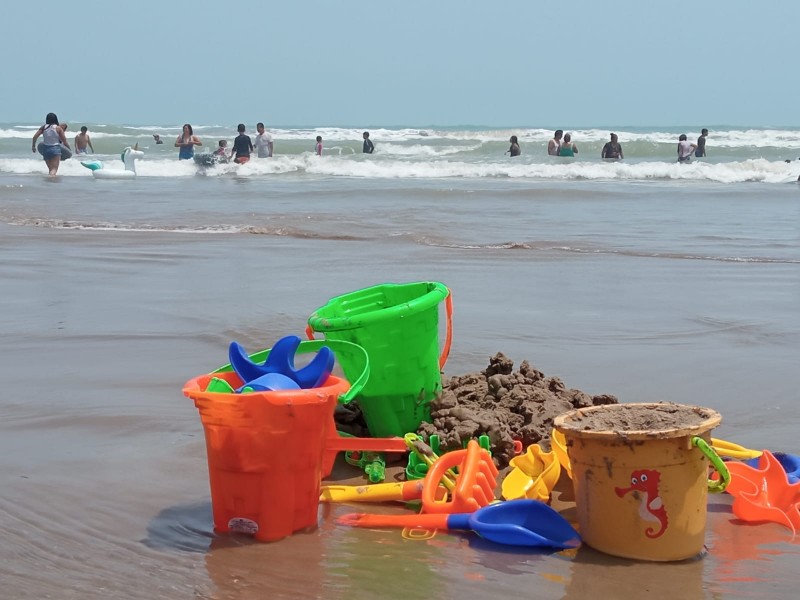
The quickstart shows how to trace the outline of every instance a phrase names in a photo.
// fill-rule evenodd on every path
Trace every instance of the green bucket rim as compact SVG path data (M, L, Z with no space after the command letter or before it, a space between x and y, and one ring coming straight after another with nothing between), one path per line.
M315 331L321 332L340 331L359 328L367 325L371 325L387 319L399 318L431 308L443 301L449 296L450 291L443 283L428 281L397 284L391 283L380 284L331 298L324 306L317 309L308 319L308 325ZM428 292L412 300L363 314L350 316L322 317L318 313L333 304L351 295L383 287L406 287L423 285L432 286Z

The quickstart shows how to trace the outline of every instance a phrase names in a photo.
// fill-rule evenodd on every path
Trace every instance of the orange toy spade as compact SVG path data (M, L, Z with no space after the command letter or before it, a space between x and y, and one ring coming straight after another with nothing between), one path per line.
M796 533L800 530L800 483L790 484L785 469L770 451L764 451L758 462L758 468L751 467L743 463L731 462L727 465L731 475L731 480L727 490L735 499L732 507L735 515L742 520L750 522L776 522L784 525Z

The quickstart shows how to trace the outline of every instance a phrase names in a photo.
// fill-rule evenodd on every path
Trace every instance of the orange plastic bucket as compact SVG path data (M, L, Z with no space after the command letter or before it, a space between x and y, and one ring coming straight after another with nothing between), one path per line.
M356 350L363 355L362 372L352 385L345 379L331 375L320 388L239 394L206 392L210 378L222 378L236 388L245 383L227 366L215 372L193 378L184 385L183 393L193 400L199 412L205 434L214 525L215 531L223 533L232 531L251 534L259 541L276 541L299 530L316 526L323 465L323 454L337 401L349 401L360 389L368 375L366 352L354 345L346 342L329 343L319 341L302 343L299 352L309 352L328 344L335 352ZM269 350L250 356L254 360L264 360Z
M574 410L558 416L554 422L555 428L564 434L572 470L579 527L582 539L597 550L621 557L657 561L674 561L695 557L704 550L707 496L710 485L717 485L708 481L708 459L698 446L706 446L701 441L710 441L710 431L722 421L718 412L707 408L667 403L604 405Z

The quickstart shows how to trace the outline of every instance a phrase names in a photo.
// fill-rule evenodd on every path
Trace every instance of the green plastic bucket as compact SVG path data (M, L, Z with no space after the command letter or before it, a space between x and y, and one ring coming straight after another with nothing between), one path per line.
M430 402L441 390L441 371L448 357L452 338L452 297L448 288L439 282L416 282L403 284L382 284L332 298L308 318L307 336L311 339L315 332L323 333L326 339L349 341L363 347L367 352L371 368L370 378L356 398L361 406L369 431L375 437L402 436L406 433L416 431L421 421L430 419ZM441 354L439 348L439 305L443 300L446 308L446 335Z

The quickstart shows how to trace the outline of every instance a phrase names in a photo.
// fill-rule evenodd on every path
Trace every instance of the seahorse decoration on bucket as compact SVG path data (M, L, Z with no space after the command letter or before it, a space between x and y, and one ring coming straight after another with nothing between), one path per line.
M649 526L645 531L645 535L652 539L660 537L665 531L668 525L668 519L666 509L659 494L660 472L656 470L646 470L635 470L631 474L631 486L627 488L614 487L618 497L623 497L631 492L638 492L636 496L640 503L639 512L642 519L646 521L654 521L660 523L660 530Z

